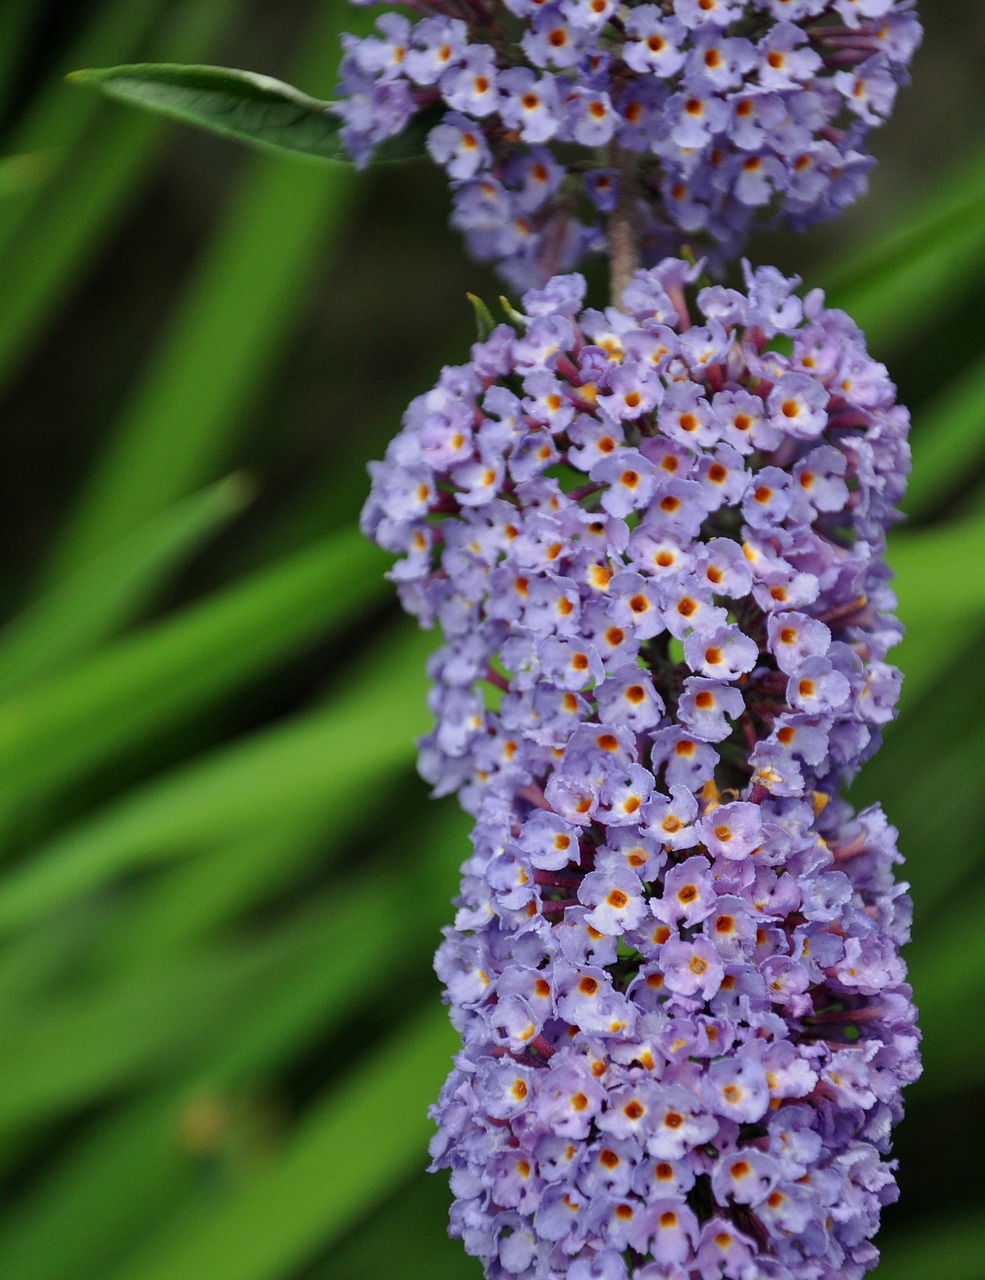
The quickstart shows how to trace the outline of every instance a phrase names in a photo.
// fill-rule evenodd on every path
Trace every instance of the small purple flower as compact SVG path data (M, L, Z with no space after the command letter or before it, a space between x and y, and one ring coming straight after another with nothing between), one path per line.
M696 736L707 742L719 742L730 736L732 727L729 721L738 718L744 710L745 704L741 691L727 684L699 677L690 677L685 681L684 689L678 705L678 713L683 724Z
M452 1170L452 1227L494 1280L670 1280L674 1276L830 1280L871 1267L879 1212L894 1188L887 1136L901 1112L900 1089L918 1074L916 1018L898 949L909 934L909 901L894 880L895 834L877 808L856 815L838 796L892 714L899 682L885 655L898 638L882 557L907 463L905 414L855 328L814 293L803 304L779 272L746 270L746 290L692 289L693 267L670 260L633 278L620 310L584 311L581 277L554 278L408 411L402 432L373 473L362 526L400 558L393 572L406 606L445 635L429 667L434 728L421 742L420 769L440 793L454 791L476 820L454 920L435 959L463 1045L435 1108L434 1167ZM710 51L726 42L733 4L717 0L705 21L693 5L682 37ZM795 73L805 42L789 33L775 46ZM570 31L593 32L576 2L559 9Z
M438 113L428 150L447 170L453 193L453 223L462 230L474 257L496 262L505 278L520 288L538 284L605 246L602 221L615 207L619 173L597 167L599 152L612 146L633 154L637 175L637 211L652 263L696 237L708 242L718 262L735 256L756 218L778 211L797 227L832 216L858 195L871 162L865 151L867 131L887 119L921 34L908 0L676 0L671 12L656 2L618 7L613 0L511 0L464 9L469 21L444 16L443 6L420 0L416 23L387 13L365 39L345 38L337 112L344 121L343 138L357 162L367 162L375 146L398 133L422 110ZM442 130L451 115L458 138Z
M742 802L737 802L718 806L710 810L702 819L698 828L710 854L731 859L741 859L752 853L763 839L762 813L758 805Z
M585 918L588 924L601 933L616 936L636 927L646 915L646 905L643 900L641 881L629 869L617 867L610 871L599 871L591 873L582 880L578 893L580 900L586 905L593 908Z

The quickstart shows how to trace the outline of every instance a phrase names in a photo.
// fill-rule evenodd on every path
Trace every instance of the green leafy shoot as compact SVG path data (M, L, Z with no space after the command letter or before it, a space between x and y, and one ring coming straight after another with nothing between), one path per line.
M482 299L476 295L469 292L466 296L474 311L479 342L484 341L494 329L496 323L488 307Z

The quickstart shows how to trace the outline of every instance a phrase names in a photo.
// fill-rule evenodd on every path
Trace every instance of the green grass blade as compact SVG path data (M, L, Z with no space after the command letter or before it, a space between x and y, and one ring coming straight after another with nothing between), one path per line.
M426 1160L426 1144L432 1128L425 1109L435 1096L456 1040L443 1009L435 1007L405 1026L371 1057L360 1059L346 1081L310 1115L271 1164L245 1184L181 1222L181 1231L165 1228L160 1239L150 1241L144 1257L122 1267L112 1280L172 1280L179 1276L208 1276L210 1280L273 1280L290 1275L316 1251L328 1245L369 1212Z
M891 661L900 668L904 675L899 714L906 723L908 732L913 732L908 719L914 711L921 709L925 699L942 685L957 653L961 652L967 644L968 634L954 635L955 626L938 629L929 616L918 622L908 618L903 614L908 629L902 642L889 656ZM980 628L971 627L971 633ZM961 628L969 625L962 621Z
M202 1192L197 1176L210 1162L209 1148L194 1150L180 1139L195 1105L236 1114L238 1100L264 1092L268 1077L288 1065L299 1049L343 1023L348 1000L371 998L369 983L388 981L378 962L378 937L366 928L367 898L347 890L341 901L333 889L332 901L315 904L325 921L324 962L309 950L298 954L296 974L288 970L240 1009L222 1042L170 1092L132 1106L81 1138L50 1168L25 1203L18 1204L11 1220L0 1223L4 1259L12 1273L25 1280L74 1280L79 1274L106 1275L111 1255L127 1257L131 1248L182 1204ZM454 868L467 849L469 820L449 800L442 806L429 806L410 843L401 840L386 907L395 935L388 930L387 949L412 949L411 964L402 968L406 980L419 969L422 989L440 918L447 916L447 899L453 890ZM395 893L415 910L392 914ZM221 1152L228 1138L222 1130L215 1138L215 1151ZM80 1201L85 1207L85 1231L78 1232Z
M136 531L132 536L60 584L13 620L0 634L0 696L4 697L61 669L68 662L83 657L135 618L169 574L244 508L252 492L246 477L235 475L177 504Z
M965 161L916 209L906 214L892 230L881 229L877 239L846 257L825 281L830 304L844 308L866 333L870 346L877 349L925 330L930 315L951 307L975 285L985 253L985 155L980 152Z
M419 367L387 384L387 404L354 440L342 441L330 474L315 475L278 520L263 530L262 538L245 535L235 562L247 565L254 564L270 549L285 551L321 536L329 529L356 522L368 492L367 459L383 454L389 440L397 431L406 407L421 390L423 383ZM459 332L444 338L440 346L431 348L431 369L461 363L467 356L474 338L471 323Z
M81 140L100 110L97 100L75 103L63 77L74 66L106 61L120 61L137 54L166 5L166 0L113 0L98 6L49 79L29 101L22 116L5 144L11 153L48 153L59 170L73 165ZM16 28L21 27L37 16L35 0L5 0L0 10L0 35L13 39L15 43L1 45L0 59L17 57ZM25 198L0 208L0 255L4 252L11 237L37 209L37 198Z
M0 157L0 208L4 201L30 193L38 192L49 179L52 167L52 153L48 151L36 151Z
M4 305L0 312L0 386L9 378L28 348L139 187L154 156L154 143L162 137L158 122L120 112L120 119L107 120L104 127L96 128L73 155L62 179L47 186L43 197L13 231L0 259L4 285ZM241 0L212 0L212 4L183 7L174 17L170 36L161 35L184 56L195 58L205 52Z
M985 1249L985 1220L977 1213L972 1217L960 1218L936 1217L918 1233L914 1231L901 1233L898 1243L885 1250L877 1272L878 1280L926 1280L930 1276L939 1276L948 1280L982 1280Z
M179 1142L181 1099L149 1092L112 1115L49 1166L42 1184L19 1207L14 1219L0 1224L0 1256L7 1271L21 1280L79 1280L79 1276L105 1276L106 1253L120 1236L126 1236L129 1223L146 1225L183 1194L188 1195L201 1187L203 1165Z
M399 978L406 996L399 1002L404 1010L417 1000L437 999L438 987L432 972L432 954L440 939L440 928L448 920L457 868L469 850L469 821L451 800L432 811L425 807L411 834L386 849L381 867L354 883L340 876L315 908L326 929L323 941L324 963L314 967L309 957L266 999L252 1004L196 1075L196 1088L221 1091L248 1087L254 1080L287 1065L300 1048L323 1038L376 1002L383 1006L394 979L393 959L399 956Z
M939 679L941 674L968 643L969 633L979 629L985 618L985 578L980 572L981 553L985 542L985 514L973 513L953 523L916 532L898 532L891 540L888 559L895 575L893 586L899 600L899 614L908 629L904 641L891 657L905 673L902 703L903 714L908 714Z
M394 870L385 880L376 872L343 880L274 930L255 932L208 947L185 947L169 957L158 955L111 972L107 981L63 981L63 993L13 1006L4 1012L9 1044L0 1064L0 1130L44 1122L129 1085L192 1075L196 1089L230 1087L250 1080L258 1057L271 1061L295 1051L298 1034L326 1033L355 1016L360 1006L393 981L392 969L378 965L384 933L386 949L401 957L400 974L426 976L441 917L433 895L421 893L434 852L422 849L420 864L408 867L393 858Z
M93 913L77 913L50 919L17 937L5 951L3 963L0 967L0 1015L20 1004L31 1004L38 1000L39 994L56 990L63 981L65 973L73 973L79 957L91 946L93 929L101 927L105 920L102 916L96 924Z
M229 1017L269 979L270 949L254 942L251 946L209 956L191 950L169 961L158 958L150 971L132 971L107 988L52 1002L40 1010L29 1007L7 1017L9 1038L0 1066L0 1128L7 1130L36 1125L93 1102L115 1090L168 1076L180 1062L196 1059L214 1040L225 1017Z
M311 282L311 265L348 208L348 175L342 170L306 170L267 161L252 177L172 323L166 345L139 386L56 549L48 578L58 580L133 530L144 512L160 510L207 480L228 463L244 417L284 352Z
M232 443L246 413L284 354L301 309L311 297L313 263L330 247L350 207L354 177L344 166L303 167L264 157L257 157L226 219L173 318L166 341L133 396L54 551L48 578L63 576L116 541L141 521L143 513L157 511L211 478L229 463ZM327 17L306 43L305 68L309 78L322 78L338 59L338 35L346 16L339 6L330 6Z
M166 954L187 945L197 937L235 919L293 882L314 858L335 858L339 843L352 824L339 822L337 797L332 792L310 806L287 825L269 828L226 845L210 848L171 869L166 877L156 878L116 921L103 946L109 964L128 965L136 955Z
M358 830L365 817L352 804L340 808L337 794L328 791L285 825L278 825L228 845L219 845L169 869L129 900L126 909L104 933L100 949L102 963L126 966L137 956L174 952L199 937L229 924L245 913L254 911L312 874L312 864L334 866L354 838L365 838ZM448 868L458 866L468 848L469 822L452 801L432 807L404 788L393 790L394 803L406 803L419 815L408 838L418 843L429 832L420 857L427 862L436 847L453 851L441 857ZM443 903L450 897L453 886L450 879L437 894ZM408 857L405 843L396 862ZM28 960L22 962L22 973L27 971Z
M977 512L952 523L910 534L902 532L895 537L890 556L896 580L894 585L900 601L900 608L907 618L922 621L936 619L943 623L958 618L977 615L985 608L985 577L977 573L985 540L985 513Z
M338 1245L326 1251L324 1261L305 1274L305 1280L379 1280L381 1239L387 1241L390 1251L400 1258L401 1280L482 1280L483 1268L479 1260L466 1254L461 1241L448 1236L446 1226L451 1197L446 1174L419 1173L399 1188L371 1217L356 1225Z
M36 215L13 240L0 261L5 283L5 304L0 314L0 386L6 383L47 319L70 287L113 221L123 213L125 204L141 180L152 157L151 146L157 126L140 118L103 130L86 147L87 167L62 181L49 183Z
M329 706L283 727L267 730L175 771L37 850L31 859L0 881L0 935L35 923L51 911L114 880L121 873L175 859L211 842L236 839L261 826L284 821L331 788L350 804L373 801L383 776L412 759L411 738L425 726L423 658L434 642L419 633L400 628L385 657L368 667L364 678Z
M911 883L919 911L928 917L980 870L982 855L980 832L985 815L980 772L975 765L985 750L985 732L979 715L984 692L976 651L961 652L951 667L941 665L935 696L924 698L900 725L889 726L881 750L865 764L851 792L855 805L883 802L890 820L900 828L900 849L908 859L904 874Z
M923 903L923 923L907 953L910 975L920 1010L920 1026L923 1036L924 1075L920 1086L921 1096L936 1096L961 1089L978 1088L985 1080L985 1026L978 1015L982 991L982 971L985 960L981 926L985 903L985 894L970 887L963 893L949 894L946 921L935 917ZM953 1034L960 1026L961 1036Z
M0 114L5 110L15 87L18 70L25 64L27 44L39 15L35 0L5 0L4 6L0 6Z
M981 466L985 452L985 359L981 359L943 389L933 403L922 411L916 419L913 441L914 463L903 508L910 516L919 519L934 515L961 484Z
M352 618L388 590L379 571L383 557L354 531L346 530L203 602L104 649L81 666L7 702L0 713L0 802L9 818L26 805L38 803L54 789L187 716L202 710L271 666L287 659L324 629Z

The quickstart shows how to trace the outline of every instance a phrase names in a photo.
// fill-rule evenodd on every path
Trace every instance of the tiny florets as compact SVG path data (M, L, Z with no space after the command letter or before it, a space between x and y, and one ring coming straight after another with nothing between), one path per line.
M906 412L851 321L770 269L746 273L746 291L694 286L698 269L671 259L633 278L618 309L583 310L580 277L557 278L525 297L522 323L500 326L412 406L374 479L362 524L381 545L402 556L393 570L405 607L446 636L431 662L433 730L422 742L421 769L439 792L456 791L476 820L456 916L435 961L464 1044L436 1108L435 1166L452 1170L452 1229L493 1276L525 1280L854 1279L874 1264L879 1209L896 1195L888 1146L903 1086L919 1072L914 1014L899 949L909 934L909 902L893 875L896 835L877 807L854 814L836 792L871 751L894 709L898 678L884 656L899 634L881 553L908 467ZM680 22L704 9L678 4ZM724 18L740 6L717 0Z
M621 183L651 262L695 238L734 258L754 218L773 209L798 228L835 214L863 191L871 159L865 151L868 129L886 119L922 32L909 0L677 0L672 4L617 5L613 0L478 0L454 9L422 0L419 21L391 13L379 18L375 36L346 39L338 105L347 144L357 160L365 161L379 142L400 133L420 111L434 115L427 148L447 172L453 188L454 220L477 258L494 261L517 288L537 284L605 245L601 224L615 207Z

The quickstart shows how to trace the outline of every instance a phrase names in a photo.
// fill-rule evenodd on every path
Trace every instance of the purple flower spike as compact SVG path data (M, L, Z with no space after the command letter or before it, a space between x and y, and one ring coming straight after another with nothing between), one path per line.
M439 114L427 145L431 155L447 172L453 192L454 218L475 258L493 261L515 288L526 288L577 265L584 255L606 247L600 225L622 195L634 208L650 263L695 238L722 259L735 258L753 221L776 212L797 228L837 214L863 190L872 161L865 151L868 130L887 119L922 32L909 0L690 0L617 6L613 0L474 0L453 7L468 20L425 16L414 25L389 13L377 21L378 34L361 40L346 36L337 108L350 152L362 164L377 144L401 132L418 111ZM413 7L421 14L445 14L449 6L436 0L417 0ZM798 425L809 434L815 421L810 405L802 403Z
M435 1108L434 1168L449 1168L455 1198L450 1227L494 1280L858 1280L878 1258L870 1240L896 1191L889 1145L903 1086L919 1074L914 1010L899 951L910 929L905 885L894 883L895 833L877 807L854 814L837 792L876 746L899 683L884 657L900 634L882 556L908 466L906 413L852 324L814 293L804 306L775 270L746 271L747 290L693 289L688 264L670 260L633 277L620 310L582 311L583 281L569 276L525 297L514 328L502 325L408 409L403 430L374 474L362 527L400 559L392 572L406 608L446 637L430 666L435 727L421 743L421 770L440 794L455 790L476 823L455 917L435 960L463 1045ZM738 6L717 0L705 25L701 3L680 8L680 22L714 47ZM804 42L787 30L773 47L795 66ZM560 9L572 29L586 7L574 2Z

